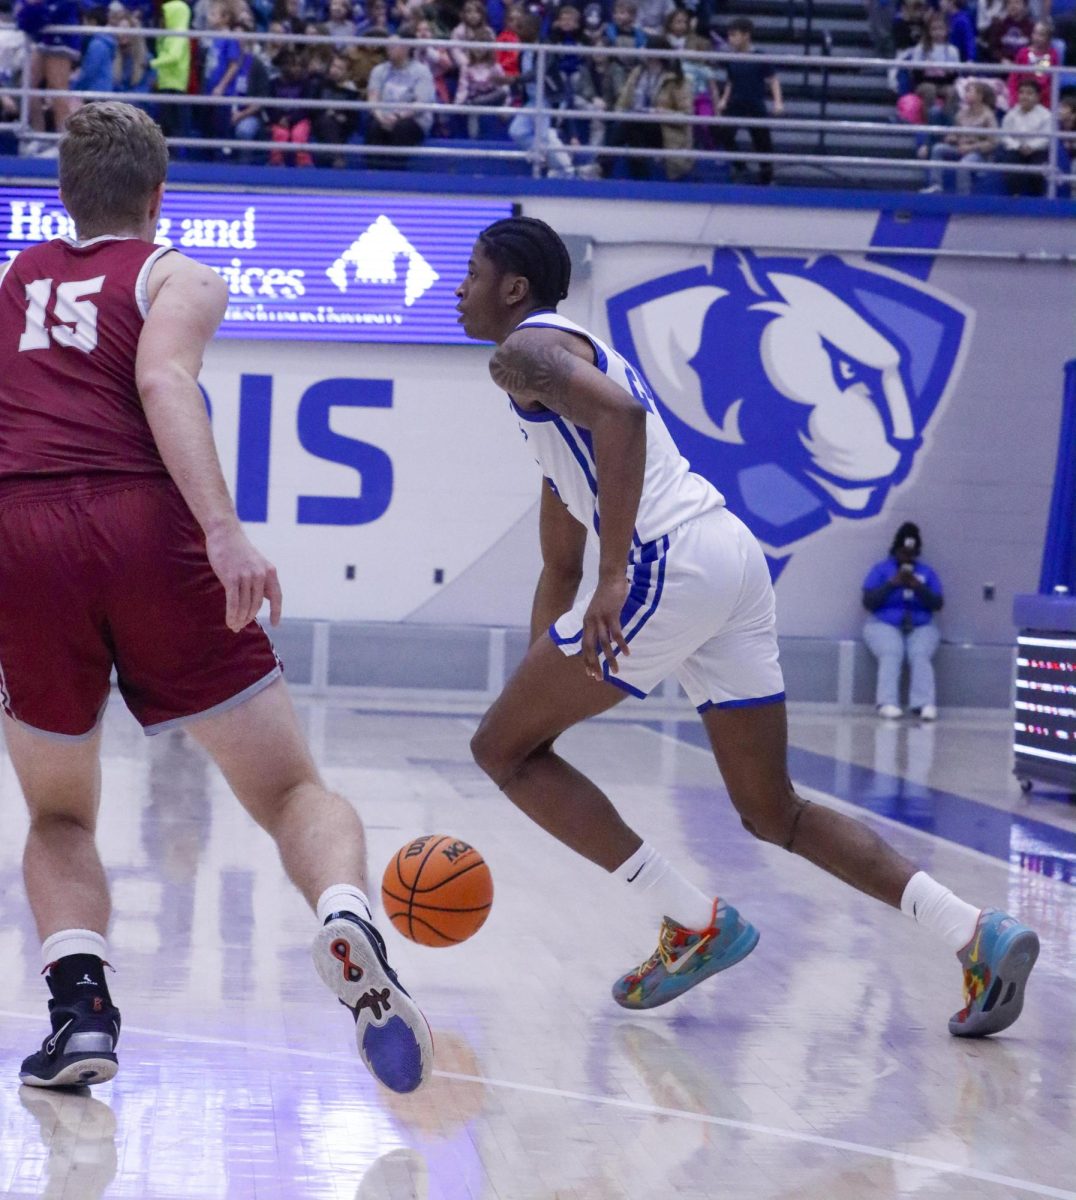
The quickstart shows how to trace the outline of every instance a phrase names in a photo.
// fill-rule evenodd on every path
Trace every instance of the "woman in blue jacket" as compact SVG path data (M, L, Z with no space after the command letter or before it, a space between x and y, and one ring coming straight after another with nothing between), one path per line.
M901 667L906 656L910 667L909 709L926 721L936 720L937 712L932 658L941 639L933 618L943 605L942 587L936 572L919 558L922 545L919 528L908 521L897 530L887 558L872 567L863 583L862 604L872 614L864 627L864 640L878 661L876 700L879 716L898 719L902 714L899 691Z

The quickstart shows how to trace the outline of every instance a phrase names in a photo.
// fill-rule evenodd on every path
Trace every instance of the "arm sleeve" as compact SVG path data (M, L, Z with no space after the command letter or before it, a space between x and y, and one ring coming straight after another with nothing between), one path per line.
M871 589L863 588L862 601L865 608L872 612L882 607L892 589L885 583Z
M943 607L944 599L942 586L939 578L932 568L928 566L923 569L924 581L916 591L917 599L922 606L932 613L938 611Z
M867 574L862 586L862 604L869 611L874 612L883 605L892 589L889 585L888 580L891 573L890 564L886 561L874 565Z

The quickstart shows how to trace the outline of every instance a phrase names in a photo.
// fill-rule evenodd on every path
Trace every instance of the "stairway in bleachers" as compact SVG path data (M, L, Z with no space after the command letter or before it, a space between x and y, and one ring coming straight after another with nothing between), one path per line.
M825 79L823 41L828 33L833 57L873 57L862 0L733 0L714 22L720 30L733 15L749 16L755 24L755 45L765 52L806 56L805 70L782 68L779 73L786 104L786 117L817 118L822 114ZM923 173L907 166L858 168L847 165L826 165L828 155L857 155L897 159L915 156L915 136L866 133L828 132L822 138L817 130L778 130L773 134L776 152L798 152L815 156L818 164L777 164L777 182L848 187L915 189L925 183ZM846 69L829 71L824 116L832 120L864 120L895 123L895 97L881 71L854 72ZM809 35L811 44L807 55L804 45ZM746 134L740 133L740 143L746 145Z

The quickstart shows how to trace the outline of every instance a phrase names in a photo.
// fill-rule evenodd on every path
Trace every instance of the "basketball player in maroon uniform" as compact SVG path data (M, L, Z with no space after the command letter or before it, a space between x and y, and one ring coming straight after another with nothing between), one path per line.
M100 721L115 666L122 698L148 734L184 725L215 759L243 806L276 842L286 871L320 918L313 959L323 980L354 1015L359 1054L380 1082L402 1093L420 1086L432 1068L432 1041L424 1018L389 966L364 894L365 848L362 824L351 806L324 786L310 757L269 639L254 619L266 598L275 625L282 605L275 570L244 535L222 476L197 378L204 351L224 314L228 289L213 271L153 242L168 163L163 134L145 113L124 103L87 104L71 117L58 154L61 193L80 240L59 239L24 250L9 263L0 285L0 692L7 748L31 814L23 871L47 973L52 1033L19 1072L24 1083L47 1087L98 1083L114 1076L120 1021L104 976L111 897L94 839L99 797Z

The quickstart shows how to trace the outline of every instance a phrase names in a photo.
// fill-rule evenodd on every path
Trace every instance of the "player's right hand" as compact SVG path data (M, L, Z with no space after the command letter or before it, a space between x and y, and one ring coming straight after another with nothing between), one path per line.
M270 623L275 626L279 623L282 605L282 594L275 567L251 544L239 524L235 523L208 532L206 540L207 555L211 566L226 591L226 625L236 633L255 619L265 599L270 602Z

